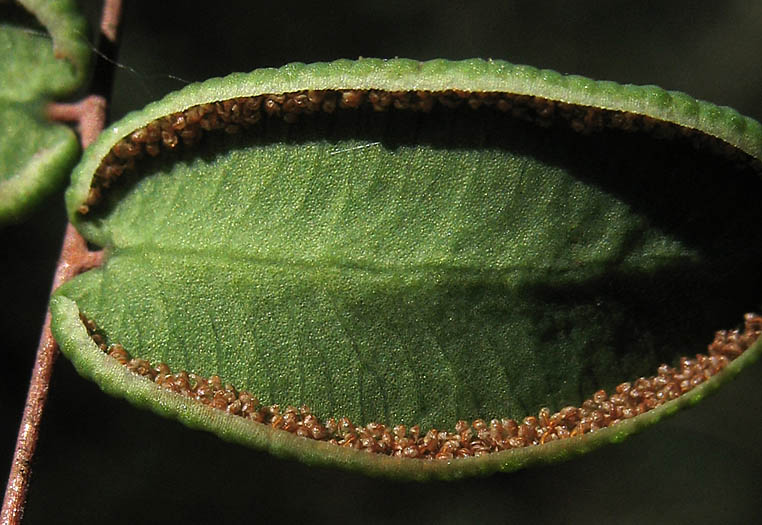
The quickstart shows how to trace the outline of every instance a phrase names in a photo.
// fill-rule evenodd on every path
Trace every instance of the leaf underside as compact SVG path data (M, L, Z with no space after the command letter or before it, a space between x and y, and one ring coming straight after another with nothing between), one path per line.
M41 28L12 24L0 19L0 133L3 137L0 143L0 223L20 219L46 196L58 188L77 159L79 147L75 134L67 126L50 122L44 114L45 104L53 98L71 94L83 81L88 59L87 49L84 45L84 21L69 2L41 5L37 2L30 2L28 7L42 20L50 24L48 28L59 40L54 40ZM58 56L54 55L54 45L58 46Z
M586 136L567 129L542 129L491 110L439 110L429 113L356 111L306 117L293 125L271 118L252 131L233 136L209 135L197 148L141 162L141 176L111 191L102 210L86 220L97 227L108 255L104 267L84 273L60 289L54 302L54 330L65 352L78 362L75 319L63 320L68 299L114 343L121 343L134 356L207 376L215 374L269 403L309 407L322 418L346 416L355 421L451 429L456 421L524 416L580 403L594 392L654 372L658 366L704 350L716 329L737 325L741 313L759 307L761 251L752 228L762 217L755 200L762 190L759 175L679 142L613 131ZM121 380L103 387L129 397L130 380ZM223 423L209 423L219 434L230 436Z

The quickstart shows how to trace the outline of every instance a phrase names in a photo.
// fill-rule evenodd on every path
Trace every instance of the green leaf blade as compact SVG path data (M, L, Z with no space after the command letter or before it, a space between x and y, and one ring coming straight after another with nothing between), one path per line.
M757 176L745 170L725 176L729 163L686 146L616 132L587 137L567 130L542 130L489 111L421 114L356 112L313 118L291 125L270 119L253 135L206 137L202 149L143 163L143 177L110 193L103 210L87 217L78 213L85 171L104 150L112 130L89 152L68 195L71 216L88 236L108 249L107 263L59 289L57 302L69 302L135 356L206 376L217 374L268 403L309 406L322 418L347 416L359 423L451 428L460 419L527 416L545 405L557 410L620 382L653 373L658 365L704 349L720 318L733 322L748 304L759 304L755 284L723 296L753 275L761 254L750 231L738 227L759 220L752 189L762 185ZM499 459L458 460L441 467L408 460L367 459L280 437L250 438L260 446L324 464L352 463L352 468L417 477L461 475L474 470L512 469L530 462L551 460L617 439L673 410L666 405L639 418L569 443L505 452ZM189 401L150 401L141 394L139 402L182 418ZM720 223L703 212L717 200L734 199L735 206ZM191 423L248 443L241 432L202 418ZM467 67L493 67L474 62L450 67L456 80ZM198 101L200 88L191 88L180 109ZM71 323L55 322L56 337L65 339ZM82 349L62 343L63 352L78 360ZM146 118L143 113L113 127L132 125ZM132 400L131 382L115 389ZM212 83L206 97L220 97L218 83ZM287 87L293 82L291 69L280 72ZM694 392L669 406L683 405L700 394ZM487 75L473 79L478 86L495 80Z
M549 443L540 447L527 447L454 461L421 461L368 454L318 441L308 440L193 402L157 387L151 382L128 371L94 345L80 320L77 304L60 294L51 299L52 328L61 347L82 375L94 381L108 394L125 398L135 405L181 422L191 428L213 432L224 440L263 450L286 459L295 459L311 465L347 469L371 475L422 481L435 479L452 480L470 476L491 474L498 471L509 472L534 465L552 463L590 452L603 445L616 443L685 407L695 404L738 374L741 370L758 359L762 345L758 342L720 374L696 388L688 394L637 417L587 435Z
M4 137L0 145L0 158L3 162L3 169L0 175L0 223L19 219L32 208L62 185L68 169L76 163L80 150L76 135L66 126L52 125L40 115L40 108L33 104L0 101L0 128Z
M69 127L49 121L44 112L43 106L53 98L69 95L82 84L86 76L89 56L83 19L70 1L58 2L28 2L26 6L49 30L53 37L32 28L0 23L0 128L3 138L0 148L0 223L19 220L61 185L66 175L76 162L79 146L76 136Z

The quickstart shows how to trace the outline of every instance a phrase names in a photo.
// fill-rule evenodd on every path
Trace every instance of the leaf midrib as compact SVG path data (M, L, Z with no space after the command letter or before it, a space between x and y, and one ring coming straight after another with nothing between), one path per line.
M617 258L613 260L562 265L555 262L544 265L533 264L475 265L424 263L397 265L373 263L366 261L327 257L314 258L280 257L273 256L267 257L211 250L170 247L146 243L122 247L108 248L106 262L119 257L138 258L148 255L153 258L169 258L178 261L197 261L209 266L239 267L243 265L317 270L324 269L347 270L379 275L417 275L434 274L459 275L467 279L478 279L484 281L504 282L506 275L536 272L542 276L537 278L545 283L583 280L587 277L599 276L605 273L620 273L643 272L643 266ZM689 265L696 262L696 256L689 254L679 255L654 255L648 257L652 270L673 265Z

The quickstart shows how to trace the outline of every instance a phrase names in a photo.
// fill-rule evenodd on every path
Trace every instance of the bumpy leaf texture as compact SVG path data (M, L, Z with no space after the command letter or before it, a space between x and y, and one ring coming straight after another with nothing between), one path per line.
M550 424L512 444L507 417L519 422L546 406L552 413L642 376L655 376L660 364L677 365L680 356L704 352L715 330L736 325L744 312L759 307L761 249L750 226L759 223L761 125L732 111L654 87L624 86L494 61L428 62L365 59L255 71L188 87L114 124L85 154L66 197L71 219L89 241L106 249L106 263L63 286L51 301L54 335L77 368L108 392L228 439L310 462L406 478L452 478L561 459L622 438L703 397L757 356L758 344L717 373L708 373L686 394L663 400L591 433L568 418L565 434ZM434 428L452 433L457 421L502 418L504 443L476 456L422 461L426 445L371 455L353 448L383 449L384 431L361 446L328 421L346 416L356 425L419 426L422 435ZM163 376L113 355L208 378L217 375L237 389L235 402L216 408L193 376L185 390L159 384ZM247 414L242 389L265 405L307 405L324 424L307 439L284 429L272 407Z
M0 19L0 155L0 224L19 219L49 194L59 188L77 160L79 152L78 141L73 131L64 125L51 122L45 115L46 104L52 100L71 94L82 85L86 75L89 59L84 18L76 11L74 3L70 1L47 2L27 0L19 3L29 10L28 16L20 13L21 7L8 8L8 20Z

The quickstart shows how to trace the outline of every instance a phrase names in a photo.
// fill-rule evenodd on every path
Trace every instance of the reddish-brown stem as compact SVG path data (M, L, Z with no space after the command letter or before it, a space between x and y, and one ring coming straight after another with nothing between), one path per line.
M45 319L33 369L29 389L19 430L0 517L0 524L18 524L22 519L31 472L31 464L37 444L41 419L47 399L54 362L58 354L58 347L50 330L51 317L49 311ZM50 104L47 110L48 117L54 120L76 122L83 148L93 142L104 126L106 115L106 99L99 95L91 95L78 103L72 104ZM102 260L102 252L88 251L86 242L70 223L66 231L52 286L52 291L79 273L100 265ZM101 32L106 39L115 44L121 11L121 0L105 0L102 13Z
M77 129L80 135L81 142L84 147L92 143L103 128L105 124L105 119L106 101L102 96L96 95L91 95L79 102L70 104L60 103L52 103L48 105L46 113L49 119L57 121L77 123Z
M22 516L30 474L30 466L35 450L38 438L40 422L46 402L54 363L58 353L58 348L50 330L50 312L46 316L33 370L26 402L18 435L0 519L0 524L18 524ZM89 252L86 243L73 226L69 224L64 238L62 250L53 281L53 290L77 274L101 264L102 252Z
M101 24L100 28L102 33L110 42L114 43L117 41L119 24L120 23L122 8L122 0L106 0L104 3L101 20Z

